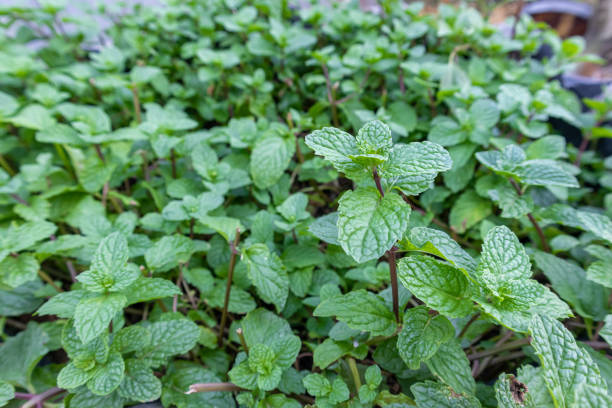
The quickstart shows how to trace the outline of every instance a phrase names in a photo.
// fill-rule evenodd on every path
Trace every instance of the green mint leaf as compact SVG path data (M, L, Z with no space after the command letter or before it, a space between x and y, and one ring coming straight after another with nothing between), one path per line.
M502 295L480 293L473 298L478 302L485 312L504 326L516 332L527 332L532 317L536 314L541 314L557 319L571 317L572 313L569 307L547 288L533 279L509 281L499 288L497 293Z
M534 159L526 161L519 165L515 171L521 182L528 185L545 186L576 187L580 186L577 179L571 173L558 163L552 160L542 159Z
M527 279L531 277L531 264L525 250L514 233L510 229L505 226L491 228L484 239L481 258L478 270L479 277L482 283L495 292L508 281L515 280Z
M599 245L590 245L584 249L591 255L597 258L598 260L590 264L587 270L587 279L609 288L612 288L612 270L609 268L612 263L612 251Z
M0 263L0 283L11 288L15 288L36 279L38 271L40 267L38 262L34 256L28 253L23 253L16 256L9 256L3 259Z
M288 322L267 310L260 308L247 314L241 323L246 343L248 347L252 347L256 344L262 343L270 345L273 339L268 334L274 332L276 337L280 338L293 335L291 328Z
M141 361L133 359L125 360L125 375L118 389L118 394L129 400L143 402L153 401L159 398L161 394L162 386L161 382L154 374L147 364Z
M254 244L242 251L242 259L247 265L249 276L259 295L264 301L275 304L278 313L282 310L288 297L289 289L289 278L287 274L286 269L277 255L271 252L265 244Z
M93 370L86 370L76 367L72 361L63 368L58 375L57 379L57 383L59 387L67 389L73 389L78 387L86 383L93 376L94 372Z
M78 304L74 313L74 323L79 337L83 343L88 343L105 331L108 326L117 313L121 312L128 302L124 295L116 293L109 293L100 296L83 298Z
M436 353L429 359L425 362L431 372L458 393L474 395L476 389L476 385L471 373L471 369L469 361L459 343L455 338L450 341L441 344Z
M538 251L534 257L536 264L550 281L554 290L582 316L598 320L603 319L608 312L608 291L603 287L587 279L585 271L577 265L550 254Z
M92 259L91 268L104 275L108 275L112 276L119 271L126 267L129 255L127 239L120 232L115 232L102 239Z
M330 338L326 339L314 349L313 356L313 361L316 366L322 369L327 368L330 364L353 351L353 346L350 342L342 341L335 341Z
M413 384L410 389L414 396L415 402L419 408L437 407L442 408L480 408L481 404L476 398L470 395L463 395L455 392L447 386L442 384L430 381L426 381Z
M109 394L119 387L124 378L125 366L122 356L116 352L111 352L105 364L98 366L93 370L93 374L87 382L87 387L93 394L102 396Z
M0 380L19 386L23 388L27 389L30 384L30 379L32 372L40 360L49 350L46 344L49 340L48 336L40 325L31 321L25 330L12 337L5 338L5 340L0 347L0 375Z
M167 279L159 278L150 278L140 277L124 290L121 292L127 297L127 305L168 297L180 294L181 290L173 283Z
M131 326L125 327L120 330L114 335L112 345L112 350L120 352L121 354L125 354L136 351L148 346L151 341L151 334L148 329L137 325L133 325Z
M401 283L411 292L431 308L449 317L460 317L468 315L473 307L470 298L470 288L468 280L462 272L450 265L425 256L411 256L400 259L398 267L398 276Z
M315 373L304 376L303 383L308 393L316 397L325 397L332 392L332 386L328 379L320 374Z
M297 193L290 196L280 205L276 209L287 221L292 223L303 220L311 216L306 210L308 203L308 198L305 194L301 193Z
M385 156L387 155L393 144L390 128L385 124L377 120L376 120L365 123L358 132L355 142L362 154L373 154Z
M277 183L288 166L295 149L295 145L293 140L286 140L277 136L268 136L258 140L251 154L250 167L250 174L256 186L261 189L265 189L270 187Z
M6 405L9 401L13 399L15 395L15 391L13 386L11 384L1 381L0 382L0 407Z
M0 248L9 252L18 252L31 247L37 243L49 237L56 232L57 228L53 223L45 221L38 221L34 222L28 222L18 225L13 224L7 229L2 231L2 238L0 238Z
M366 369L364 376L367 385L374 388L378 387L381 383L383 379L380 368L376 365L372 365Z
M454 335L455 331L453 326L447 318L441 315L434 315L430 314L427 308L423 306L413 308L409 309L405 312L403 320L403 327L398 337L397 344L397 348L401 357L409 368L415 370L419 369L421 362L426 361L436 353L441 344L450 340Z
M360 166L353 162L350 156L356 156L360 154L355 138L351 135L338 129L329 127L326 127L320 130L316 130L305 137L305 142L310 148L314 150L315 154L325 157L339 171L345 173L350 173L359 169Z
M544 316L534 316L529 329L532 339L531 343L542 364L544 380L557 407L575 407L577 389L581 384L606 389L606 385L600 374L600 370L586 351L578 346L571 333L559 322Z
M400 178L404 176L415 176L429 174L436 175L441 172L449 170L452 166L452 161L448 151L438 144L426 141L422 142L414 142L407 144L398 144L393 147L389 154L389 158L380 168L380 173L381 177L388 179Z
M401 238L407 227L411 209L399 195L390 193L381 198L377 190L371 187L346 192L339 201L338 216L338 240L344 250L358 262L363 262L381 257L389 249Z
M345 401L349 399L350 395L350 392L346 384L340 377L336 377L332 383L332 389L328 396L329 402L334 405L338 404Z
M87 387L83 386L75 390L70 402L72 406L84 408L96 408L102 406L110 408L122 408L128 402L116 393L118 392L113 392L107 395L101 396L93 394Z
M160 273L168 271L176 267L180 264L188 262L191 256L196 250L196 248L193 241L187 237L180 235L172 235L163 237L145 252L145 260L148 267L156 273Z
M338 212L334 212L317 218L311 223L309 227L309 231L318 238L323 241L329 244L336 245L340 245L338 238L338 229L337 225L338 219Z
M151 340L148 346L137 351L137 357L144 360L153 368L163 365L169 357L180 354L184 354L193 348L199 339L200 331L197 325L189 320L183 318L171 320L161 321L150 324L147 328L151 334Z
M409 240L404 240L400 242L402 248L408 250L417 249L437 256L446 260L458 268L462 269L471 274L475 272L477 267L476 261L455 241L447 234L442 231L430 228L421 227L417 227L410 230Z
M337 320L345 322L350 327L354 329L371 332L375 336L385 336L390 335L395 332L397 326L393 314L386 306L383 300L378 296L370 292L363 290L352 291L344 295L337 295L323 301L316 308L313 313L314 316L336 316Z
M470 106L469 111L472 121L476 126L477 128L490 130L498 122L500 115L499 109L496 103L490 99L478 99Z
M612 243L612 220L607 216L599 213L576 210L569 206L562 204L555 204L538 212L538 218L543 224L552 223L556 223L594 233L598 237Z
M483 199L474 190L467 190L459 196L459 197L455 202L450 212L449 222L452 228L458 233L463 233L480 222L491 214L492 210L490 201Z
M257 387L258 372L251 368L249 362L245 360L234 366L228 373L229 378L233 383L242 388L250 390L255 390Z
M599 333L600 335L607 343L612 345L612 314L610 314L605 317L604 321L605 323Z
M39 308L37 312L38 315L56 315L61 318L72 318L75 312L75 310L80 301L84 298L91 295L85 290L73 290L68 292L62 292L55 295Z
M607 407L612 406L612 398L605 388L589 385L585 383L581 383L575 388L574 403L573 407L578 408L578 407L591 408Z
M257 384L258 388L267 391L271 390L276 388L280 382L282 374L282 368L275 363L275 354L273 350L264 344L260 343L257 344L249 350L248 364L251 371L257 374Z

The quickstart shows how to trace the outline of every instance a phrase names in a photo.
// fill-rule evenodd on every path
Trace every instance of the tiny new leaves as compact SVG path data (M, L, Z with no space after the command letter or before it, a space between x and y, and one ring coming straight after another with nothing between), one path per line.
M115 232L102 239L94 254L91 265L90 270L82 273L78 276L78 280L82 283L87 290L94 292L106 292L104 291L116 292L126 288L132 284L139 277L140 273L136 265L126 263L129 257L128 244L126 239L121 232Z
M362 154L375 154L383 156L387 155L393 144L390 128L385 124L379 121L372 121L365 124L358 132L356 139L356 143L358 148Z
M415 370L419 369L421 362L425 361L432 357L437 351L441 344L450 340L454 334L454 328L449 320L445 317L441 315L431 315L425 306L419 306L406 311L403 320L403 327L398 337L397 346L400 355L409 368Z
M482 285L484 291L477 294L474 298L488 314L495 318L502 324L516 331L525 332L532 316L536 313L542 313L554 318L568 317L571 313L568 307L547 288L531 278L531 265L525 250L513 233L505 225L490 229L484 240L481 259L475 276L478 284Z
M389 249L402 237L407 227L410 214L410 207L398 194L386 194L383 198L374 187L365 187L352 191L347 191L339 201L338 216L338 240L344 250L358 262L363 262L381 257Z

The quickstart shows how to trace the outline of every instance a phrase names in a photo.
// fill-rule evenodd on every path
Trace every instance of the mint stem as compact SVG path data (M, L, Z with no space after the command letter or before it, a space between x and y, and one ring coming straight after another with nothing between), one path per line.
M232 383L224 382L226 383L198 383L190 385L188 391L184 394L191 394L201 392L226 391L242 391L243 389Z
M393 311L397 323L400 323L398 285L397 280L396 259L395 254L398 248L394 246L389 250L387 251L388 259L390 270L390 277L392 292ZM384 197L384 191L382 187L380 177L377 171L376 167L374 167L372 172L375 183L378 190L381 196Z
M398 248L394 246L389 250L387 251L390 270L390 275L392 294L393 311L397 323L400 323L399 304L398 286L398 282L396 266L396 258L395 254Z
M233 274L236 260L237 250L240 240L240 231L237 227L235 238L233 242L230 245L231 252L227 280L225 296L224 304L221 321L219 329L218 338L218 343L221 344L223 339L223 335L225 328L227 319L228 311L229 299L230 301L231 287L233 278Z
M529 220L535 229L540 239L543 249L547 252L551 253L550 247L544 234L542 229L531 213L528 213L527 216ZM519 196L522 196L524 192L520 188L516 181L511 178L509 180Z

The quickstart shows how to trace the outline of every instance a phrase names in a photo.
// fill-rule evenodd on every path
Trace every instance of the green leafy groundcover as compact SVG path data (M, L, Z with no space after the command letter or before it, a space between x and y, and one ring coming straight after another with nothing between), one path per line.
M497 31L473 9L441 6L435 16L421 14L422 4L385 0L381 16L359 11L356 2L294 9L282 0L168 0L166 6L139 8L126 15L103 9L114 22L102 49L86 51L99 36L90 18L61 15L62 1L41 0L38 8L2 7L4 33L0 39L0 294L0 406L111 408L158 400L166 407L403 407L600 408L612 406L612 317L609 300L612 283L612 161L596 155L597 140L611 136L612 97L580 101L554 79L587 57L580 39L563 39L523 15L507 36ZM567 143L549 124L558 118L582 130L581 149ZM553 56L539 61L533 56L546 43Z

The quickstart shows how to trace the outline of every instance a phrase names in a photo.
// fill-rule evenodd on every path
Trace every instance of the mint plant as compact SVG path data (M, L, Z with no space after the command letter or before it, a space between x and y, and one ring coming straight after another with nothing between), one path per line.
M119 408L151 403L169 408L222 407L348 407L595 408L611 406L612 277L612 161L606 155L612 107L609 95L581 100L558 80L580 61L594 61L579 37L563 38L526 15L509 18L510 36L488 22L482 9L441 4L434 15L420 2L381 1L382 14L361 11L356 2L310 2L309 7L266 0L165 1L162 6L104 7L75 16L64 0L0 6L0 357L0 407ZM114 23L103 30L96 26L100 12Z

